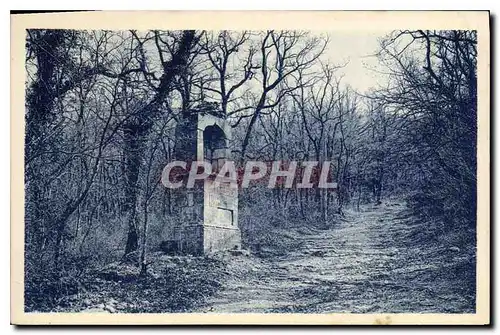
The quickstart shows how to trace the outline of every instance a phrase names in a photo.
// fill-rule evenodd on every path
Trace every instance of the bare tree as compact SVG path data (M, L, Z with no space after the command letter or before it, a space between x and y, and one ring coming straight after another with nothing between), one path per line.
M128 230L125 255L138 249L137 212L137 185L142 156L144 139L151 129L154 120L161 112L163 106L169 94L173 89L173 83L175 78L185 72L191 52L197 42L196 31L189 30L181 32L177 42L173 47L162 41L157 31L153 32L161 67L161 74L155 84L147 78L151 77L154 81L155 76L148 71L144 50L144 44L152 37L148 36L142 38L132 32L138 44L139 56L138 60L142 74L148 83L153 85L153 96L139 108L132 111L130 120L123 127L125 145L124 152L126 156L125 161L126 181L126 197L124 205L124 209L128 217ZM170 51L170 58L166 59L164 47Z
M267 31L263 36L260 46L259 62L260 72L260 76L255 76L256 80L260 82L260 87L258 95L256 95L256 102L254 106L248 106L228 114L230 116L237 113L242 113L238 119L234 126L236 126L245 118L250 118L241 147L241 159L244 159L250 140L253 128L261 113L265 110L277 106L286 95L298 89L301 85L288 80L295 73L309 69L315 64L325 49L328 41L318 38L309 38L307 33L295 31ZM251 110L250 115L242 112L247 110ZM283 84L283 89L278 90L279 84Z
M251 41L252 33L245 31L239 33L228 31L220 31L222 32L212 33L207 32L202 43L202 54L206 55L208 59L213 71L208 71L208 79L205 79L204 85L198 85L201 89L214 94L220 105L223 115L232 115L238 112L239 109L228 111L229 105L240 98L241 94L234 96L249 81L253 78L254 71L260 67L253 64L255 56L257 51Z

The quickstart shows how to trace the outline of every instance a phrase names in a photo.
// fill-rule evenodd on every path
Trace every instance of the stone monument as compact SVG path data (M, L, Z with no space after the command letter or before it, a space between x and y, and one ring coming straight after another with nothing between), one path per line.
M238 189L230 187L229 183L221 183L218 187L214 187L213 180L208 179L203 182L197 183L194 188L183 187L173 190L174 215L176 216L176 225L174 229L174 241L178 253L184 254L201 255L217 251L241 248L241 234L238 224ZM176 127L176 142L174 150L174 156L176 160L190 162L203 160L210 163L215 171L221 168L226 160L230 158L230 150L228 146L231 136L231 128L224 116L219 113L200 111L196 111L183 118Z

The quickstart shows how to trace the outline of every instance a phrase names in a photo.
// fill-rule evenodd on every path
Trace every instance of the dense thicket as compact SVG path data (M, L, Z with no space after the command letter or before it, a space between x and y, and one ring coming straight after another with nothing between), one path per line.
M269 233L275 228L290 225L332 226L349 205L355 208L366 202L380 204L384 197L393 195L408 196L413 208L433 224L441 224L449 230L474 229L476 201L476 120L477 116L476 33L468 31L397 31L382 40L378 56L385 72L381 77L384 85L369 92L356 92L342 81L338 71L342 66L328 61L324 50L336 50L325 35L294 31L236 32L176 31L95 31L29 30L26 42L26 138L25 162L26 204L25 210L26 299L36 305L37 293L46 290L57 292L73 287L60 278L74 278L90 265L103 264L140 249L143 267L145 253L159 244L172 228L170 192L159 183L162 169L171 160L176 122L193 110L216 109L228 118L234 129L234 140L231 144L235 160L333 161L332 177L339 184L336 191L252 188L240 192L240 223L247 247L276 242Z
M381 58L390 72L390 82L385 89L377 91L374 95L377 102L390 116L393 130L398 136L392 147L404 169L407 182L407 188L411 193L411 200L417 212L429 218L444 220L444 226L450 229L474 228L476 213L477 86L477 34L472 31L405 31L396 33L382 43ZM413 52L404 52L405 48Z

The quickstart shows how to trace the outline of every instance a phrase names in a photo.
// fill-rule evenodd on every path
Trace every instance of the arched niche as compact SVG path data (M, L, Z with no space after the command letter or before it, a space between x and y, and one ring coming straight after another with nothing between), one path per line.
M219 170L222 166L228 157L228 139L223 129L216 124L211 125L207 126L203 129L203 159L211 164L212 164L213 170Z

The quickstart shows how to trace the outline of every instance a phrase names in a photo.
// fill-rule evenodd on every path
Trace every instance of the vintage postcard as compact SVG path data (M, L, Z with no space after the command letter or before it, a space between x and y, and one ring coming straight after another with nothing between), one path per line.
M11 15L12 148L11 285L11 320L12 324L323 324L484 324L490 324L490 226L489 207L490 37L488 12L390 12L183 12L102 12Z

